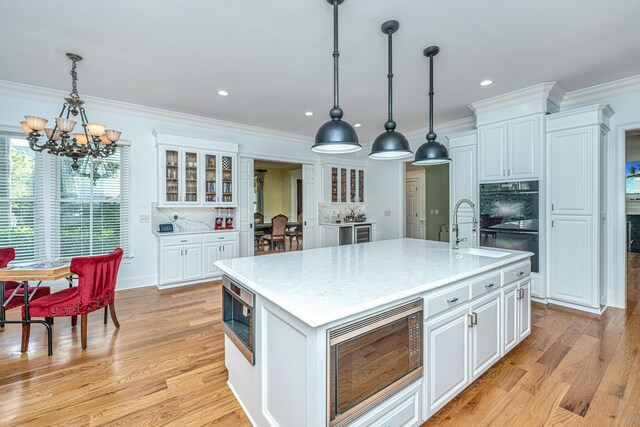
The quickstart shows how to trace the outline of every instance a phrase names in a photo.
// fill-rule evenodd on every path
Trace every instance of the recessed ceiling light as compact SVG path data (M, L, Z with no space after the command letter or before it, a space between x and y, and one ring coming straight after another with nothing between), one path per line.
M224 90L220 90L216 93L219 93L217 94L224 97L229 96L229 92L228 92Z
M492 80L484 80L479 84L482 86L488 86L494 83L493 82Z
M353 125L355 126L353 127L357 127L356 128L363 126L359 123L357 123Z
M310 111L308 111L304 113L306 114L304 115L309 116L313 116L314 113Z

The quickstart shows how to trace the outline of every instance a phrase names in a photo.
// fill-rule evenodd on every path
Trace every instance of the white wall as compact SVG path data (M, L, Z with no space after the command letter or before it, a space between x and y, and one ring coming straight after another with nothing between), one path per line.
M122 138L131 142L132 219L132 258L122 263L118 284L118 289L156 284L157 265L157 242L150 223L139 223L139 215L152 215L152 203L157 201L157 165L155 139L152 133L154 129L162 132L234 143L239 144L239 155L272 158L274 151L280 160L292 160L301 163L318 163L319 157L309 150L313 142L309 138L229 124L204 118L91 98L83 97L89 120L93 120L123 131ZM19 123L26 114L41 116L52 121L59 113L65 93L0 81L0 127L20 130Z

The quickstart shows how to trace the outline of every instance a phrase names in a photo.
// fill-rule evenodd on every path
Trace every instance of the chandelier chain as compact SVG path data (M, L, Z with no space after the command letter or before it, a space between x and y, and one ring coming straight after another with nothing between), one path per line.
M77 62L76 60L72 60L72 68L70 72L70 73L72 77L72 92L70 93L70 97L74 99L79 99L79 95L77 87L77 79L78 81L76 67L77 69Z

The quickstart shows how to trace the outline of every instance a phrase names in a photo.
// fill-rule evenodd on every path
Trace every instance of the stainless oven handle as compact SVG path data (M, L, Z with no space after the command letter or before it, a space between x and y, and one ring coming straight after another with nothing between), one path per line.
M484 229L484 228L480 230L481 232L496 233L501 233L520 234L535 235L539 235L539 231L531 231L513 230L499 229L501 230L495 229Z

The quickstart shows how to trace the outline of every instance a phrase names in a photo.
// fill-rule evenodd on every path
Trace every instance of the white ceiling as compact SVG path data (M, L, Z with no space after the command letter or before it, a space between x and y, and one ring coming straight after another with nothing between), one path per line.
M182 1L154 0L134 1L32 0L0 2L0 79L64 90L70 90L69 63L63 53L71 50L86 57L79 67L79 91L84 94L312 136L327 117L332 103L332 7L324 0L196 0ZM569 91L640 73L638 50L640 45L639 0L547 0L525 1L501 0L346 0L340 8L341 102L347 122L364 124L358 131L363 142L382 132L386 114L386 39L378 29L383 21L396 18L402 27L394 37L395 115L399 132L426 127L427 119L428 60L421 55L424 47L437 43L442 50L435 60L435 122L441 123L471 115L468 103L546 81L558 81ZM492 79L496 83L488 88L477 85L482 79ZM221 88L232 94L225 99L215 94ZM315 112L313 118L303 115L308 110Z

